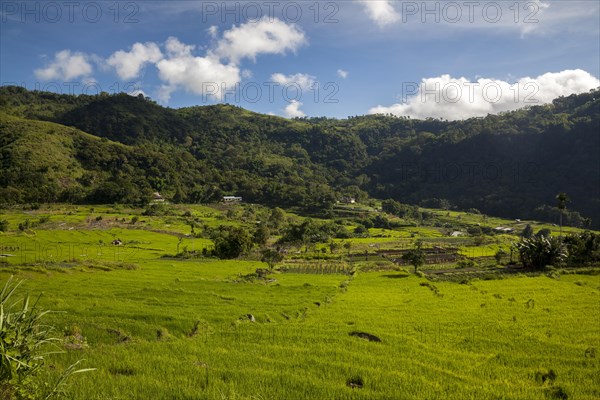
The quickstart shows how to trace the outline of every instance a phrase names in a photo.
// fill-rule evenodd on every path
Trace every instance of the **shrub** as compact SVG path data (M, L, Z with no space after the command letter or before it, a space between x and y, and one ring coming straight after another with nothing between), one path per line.
M582 233L569 235L565 237L563 242L568 250L568 255L567 264L570 266L578 266L591 263L595 263L600 261L600 235L587 231Z
M541 369L537 371L535 376L537 381L540 383L552 382L556 379L557 375L554 370L550 369L551 370Z
M142 215L147 216L161 216L174 215L173 210L172 210L164 204L153 204L146 208L146 209L142 214Z
M507 252L502 249L500 249L495 253L494 257L497 263L497 264L501 264L503 258L507 256Z
M547 389L548 396L552 398L562 400L566 400L568 399L568 395L564 389L560 386L552 386Z
M350 377L346 382L347 386L348 386L354 389L355 388L363 388L364 384L364 380L362 376L358 375L357 375Z
M28 219L21 223L19 223L18 228L20 231L24 231L29 229L33 227L34 224Z
M369 234L368 229L361 225L358 225L354 230L354 235L358 237L362 237L364 234L366 238Z
M559 266L563 264L567 257L567 253L566 248L559 238L542 236L536 236L529 238L523 238L518 242L514 244L519 254L521 261L526 268L542 269L548 265L554 265Z
M224 229L218 234L214 240L214 254L221 259L229 259L236 258L250 250L252 246L252 239L246 230L240 227L229 227Z
M535 235L535 236L540 237L550 237L551 235L551 230L547 228L541 228Z
M468 268L475 267L476 265L476 264L473 260L469 259L462 259L457 262L457 268Z
M482 229L478 226L471 226L467 228L467 230L468 234L472 236L478 236L482 234Z

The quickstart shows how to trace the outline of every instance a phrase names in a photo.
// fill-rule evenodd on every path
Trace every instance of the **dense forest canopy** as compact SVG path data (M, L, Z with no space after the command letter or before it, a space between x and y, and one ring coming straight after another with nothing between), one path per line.
M575 225L585 223L583 217L590 217L594 227L600 227L600 90L555 99L552 104L539 105L497 115L457 121L421 120L385 115L356 116L345 119L313 118L289 119L259 114L227 104L174 109L163 107L142 96L134 97L126 94L66 95L26 90L15 86L0 87L0 202L4 204L43 202L145 203L156 190L174 202L216 202L225 194L240 195L247 201L271 205L301 208L308 211L326 210L339 200L350 197L363 201L369 197L390 198L406 203L437 207L476 208L485 213L512 218L535 218L556 222L558 218L555 197L557 192L567 192L571 201L567 207L566 222Z

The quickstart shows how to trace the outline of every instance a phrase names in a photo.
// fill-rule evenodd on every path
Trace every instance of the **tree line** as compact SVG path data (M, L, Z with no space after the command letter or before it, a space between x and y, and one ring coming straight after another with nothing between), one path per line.
M77 203L145 203L156 190L171 201L192 203L217 201L225 194L237 194L248 201L274 206L299 207L307 211L328 210L339 200L349 197L365 200L369 197L388 198L407 204L465 209L476 208L485 213L514 218L537 218L557 223L561 215L553 205L554 195L560 189L567 191L572 200L569 212L563 215L566 224L583 225L587 217L595 228L600 226L600 173L597 167L600 150L600 99L598 91L556 99L553 103L485 117L460 121L420 120L380 115L357 116L344 119L316 118L288 119L254 113L228 104L177 109L165 108L145 98L116 94L70 96L0 86L0 201L8 203L47 202L63 201Z

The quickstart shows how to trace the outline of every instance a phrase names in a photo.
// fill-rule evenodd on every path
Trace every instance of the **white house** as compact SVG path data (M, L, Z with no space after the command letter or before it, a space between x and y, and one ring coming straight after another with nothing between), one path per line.
M154 192L152 196L152 201L155 202L164 202L165 200L163 196L158 192Z
M242 197L234 196L223 196L223 202L227 203L236 202L240 202L242 201Z

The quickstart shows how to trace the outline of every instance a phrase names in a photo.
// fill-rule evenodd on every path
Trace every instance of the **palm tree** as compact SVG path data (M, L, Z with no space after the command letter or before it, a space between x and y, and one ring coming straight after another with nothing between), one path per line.
M566 194L567 193L561 192L557 194L556 199L558 201L557 208L559 209L560 213L560 235L558 236L562 237L562 222L563 212L566 208L567 204L570 200Z

